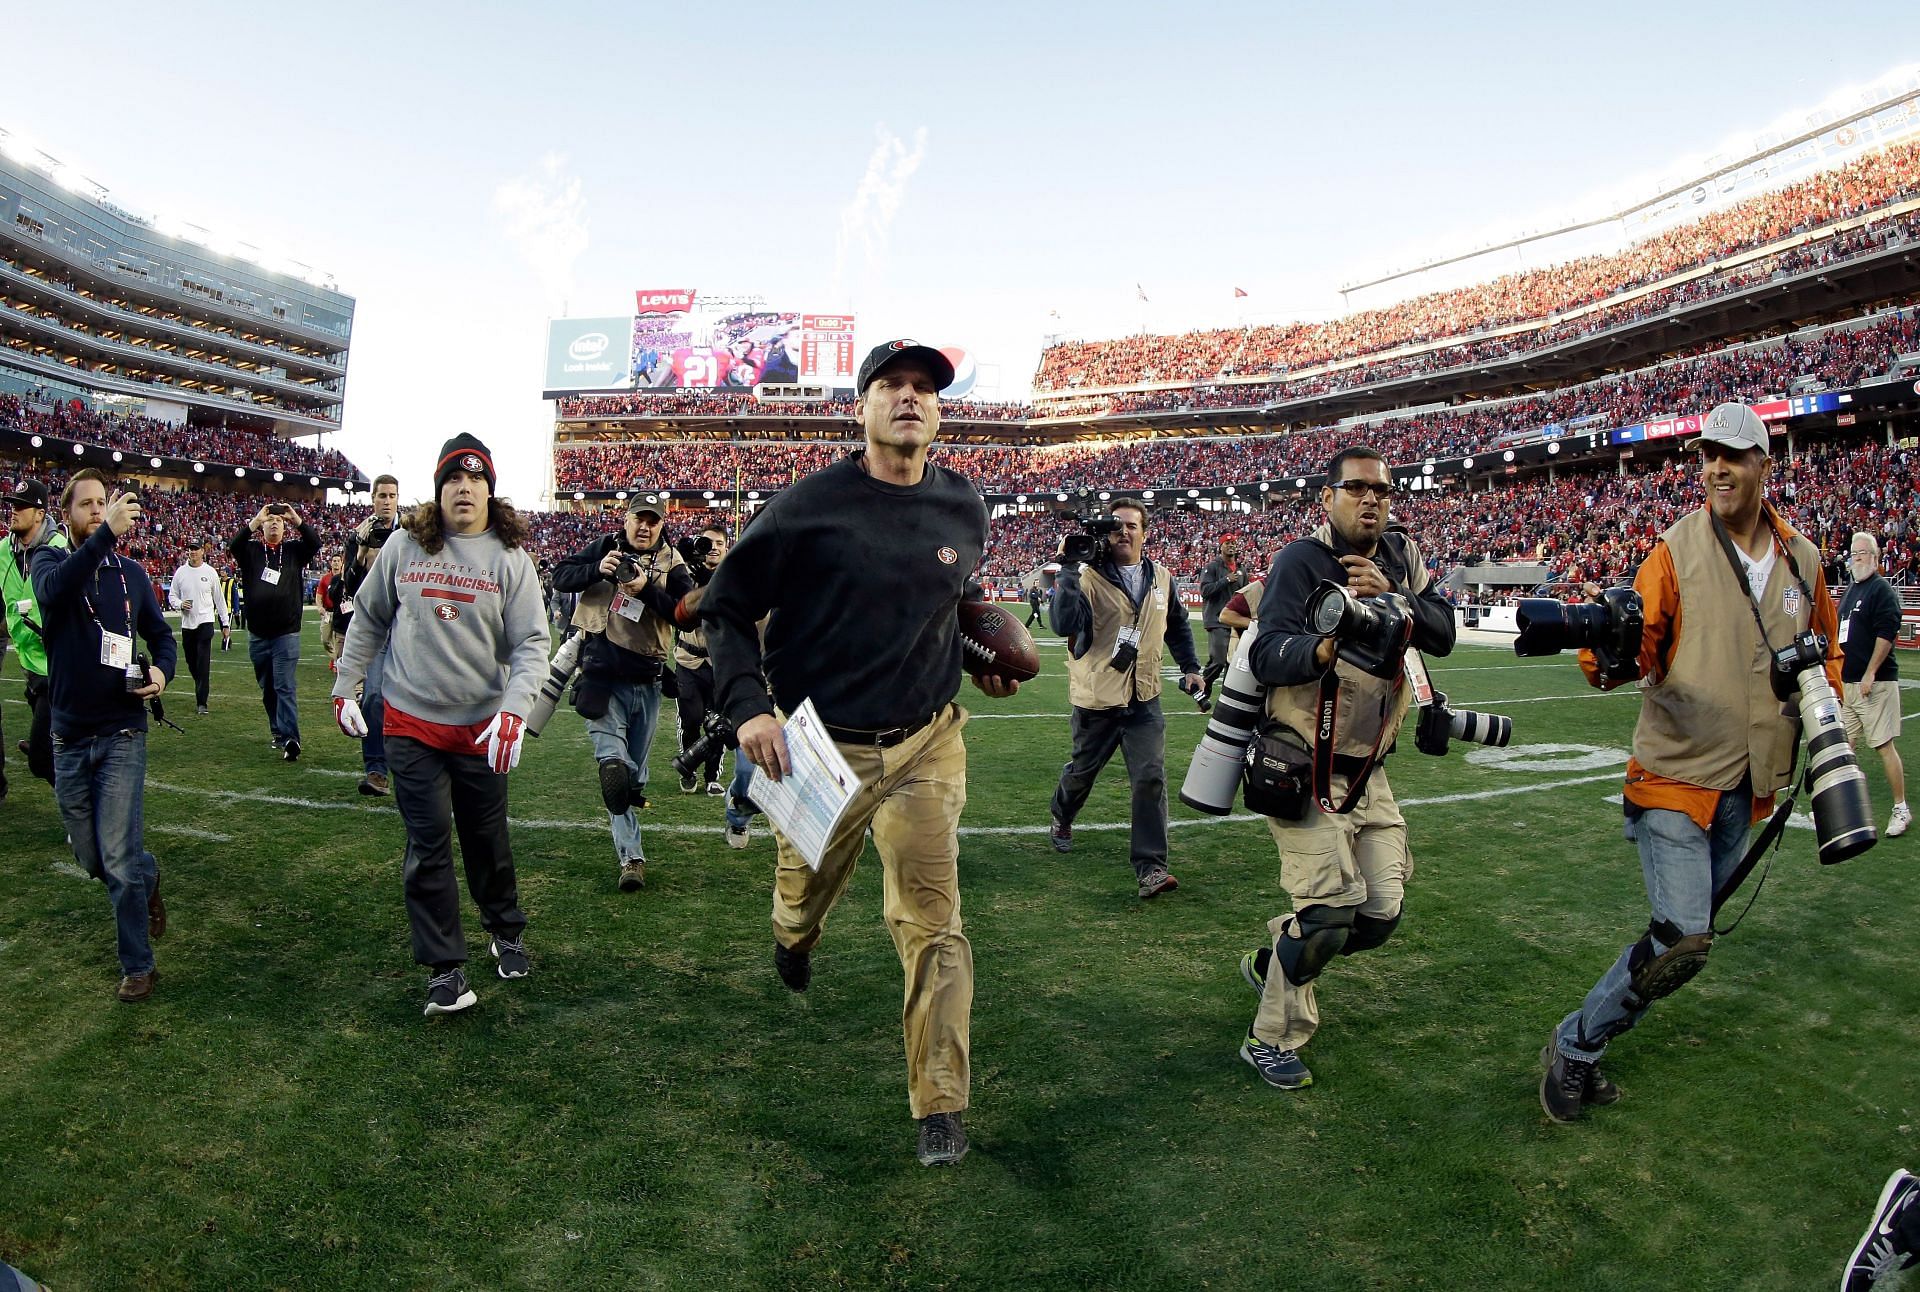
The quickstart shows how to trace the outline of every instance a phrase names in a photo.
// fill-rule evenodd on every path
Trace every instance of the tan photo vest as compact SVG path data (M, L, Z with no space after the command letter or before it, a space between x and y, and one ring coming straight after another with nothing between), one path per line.
M672 644L673 624L644 603L638 603L640 612L637 620L613 611L615 596L625 597L613 583L598 581L580 595L571 620L572 624L589 633L604 633L613 644L633 653L655 659L665 660ZM685 568L685 561L671 544L662 543L658 551L634 556L649 585L664 590L669 575L674 568Z
M1089 566L1082 567L1081 586L1091 608L1090 645L1082 657L1068 659L1071 704L1080 709L1111 709L1158 697L1162 693L1161 662L1168 614L1174 605L1170 576L1164 568L1154 565L1138 611L1123 589ZM1132 668L1124 673L1109 666L1120 629L1136 623L1136 612L1140 634L1137 657ZM1181 604L1177 613L1187 613Z

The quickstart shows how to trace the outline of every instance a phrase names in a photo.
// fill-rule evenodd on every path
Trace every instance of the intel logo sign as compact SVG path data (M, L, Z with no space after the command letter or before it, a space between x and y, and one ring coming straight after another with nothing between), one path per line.
M591 333L580 336L570 343L568 352L570 357L577 361L589 361L599 358L609 347L609 339L605 333Z

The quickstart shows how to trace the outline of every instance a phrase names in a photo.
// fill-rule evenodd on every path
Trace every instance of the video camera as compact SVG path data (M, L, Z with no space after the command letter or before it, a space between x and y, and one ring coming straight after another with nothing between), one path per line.
M718 710L708 710L701 721L701 733L694 743L671 760L675 773L683 779L692 775L720 751L737 747L737 740L733 727Z
M1068 533L1064 538L1060 558L1063 563L1097 564L1104 561L1108 554L1108 538L1120 529L1120 522L1112 516L1096 517L1077 515L1073 518L1081 525L1081 533Z
M395 522L376 519L370 529L367 537L362 544L365 549L379 550L392 535L397 527Z
M1644 622L1643 603L1633 588L1612 588L1601 591L1591 603L1569 605L1552 598L1522 599L1516 607L1518 633L1514 648L1517 657L1552 655L1566 649L1591 649L1605 676L1616 681L1637 681Z

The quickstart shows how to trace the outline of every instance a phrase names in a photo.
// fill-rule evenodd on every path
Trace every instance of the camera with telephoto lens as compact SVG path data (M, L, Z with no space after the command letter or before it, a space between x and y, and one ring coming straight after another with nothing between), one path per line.
M1370 598L1356 598L1344 585L1324 579L1305 602L1305 617L1311 633L1335 637L1338 657L1372 675L1392 682L1401 674L1404 654L1412 638L1413 618L1403 598L1392 593Z
M1866 783L1845 734L1838 703L1824 670L1828 642L1820 635L1805 630L1772 654L1770 679L1774 693L1784 703L1796 703L1807 748L1806 782L1811 786L1811 804L1820 862L1834 865L1864 852L1877 842Z
M1083 532L1067 534L1064 539L1060 559L1065 563L1098 564L1106 559L1108 552L1108 538L1120 529L1120 522L1114 517L1094 517L1076 516Z
M1512 721L1509 717L1468 710L1454 710L1448 707L1446 694L1435 689L1431 702L1422 706L1416 728L1416 748L1424 754L1443 756L1448 752L1449 740L1454 739L1494 747L1507 747L1512 733Z
M1179 800L1188 807L1217 816L1231 812L1240 787L1247 753L1263 713L1267 687L1252 674L1248 658L1255 635L1252 631L1244 633L1221 680L1219 693L1179 791Z
M737 741L733 727L718 710L708 710L701 721L701 733L694 743L671 760L675 772L683 779L694 775L697 770L710 760L716 760L721 751L736 747Z
M712 551L714 544L712 537L704 532L682 537L676 544L677 549L689 565L697 567L703 564L706 558Z
M577 631L565 639L552 658L548 675L543 681L524 724L528 735L538 737L556 710L569 682L578 669L579 661L587 634Z
M1639 677L1639 662L1644 622L1643 605L1638 593L1631 588L1612 588L1601 591L1592 602L1571 605L1551 598L1522 599L1516 607L1518 634L1514 647L1516 656L1545 656L1569 649L1591 649L1604 675L1616 681L1633 681Z

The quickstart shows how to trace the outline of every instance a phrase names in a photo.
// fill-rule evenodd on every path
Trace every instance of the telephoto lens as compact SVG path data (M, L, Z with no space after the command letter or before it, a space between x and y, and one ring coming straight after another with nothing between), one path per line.
M1635 680L1639 674L1639 658L1644 622L1643 604L1633 588L1613 588L1602 591L1595 602L1569 604L1550 598L1521 599L1515 608L1518 631L1514 647L1516 656L1545 656L1569 649L1592 649L1606 676L1623 681Z
M571 677L577 669L586 634L575 633L564 641L551 660L549 673L542 683L524 725L527 734L537 737L553 715Z
M1231 813L1238 791L1246 753L1262 715L1267 688L1254 677L1247 660L1255 634L1250 631L1244 634L1233 654L1205 730L1193 756L1178 796L1185 806L1214 815Z
M1791 685L1796 697L1807 756L1806 780L1809 784L1819 860L1824 864L1837 864L1865 852L1877 843L1865 777L1846 738L1838 702L1823 668L1827 642L1817 634L1803 633L1774 655L1774 680L1776 695Z
M1508 745L1512 730L1512 721L1509 717L1468 710L1450 711L1450 735L1455 739L1492 747L1504 747Z

